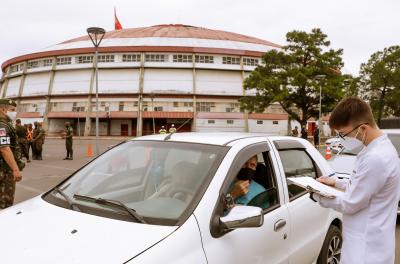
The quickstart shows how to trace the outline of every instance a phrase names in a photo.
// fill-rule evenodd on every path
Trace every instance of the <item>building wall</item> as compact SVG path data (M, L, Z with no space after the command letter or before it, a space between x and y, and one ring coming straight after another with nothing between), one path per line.
M42 73L30 74L26 76L24 86L22 93L22 96L24 96L47 95L48 93L49 84L50 80L50 72L44 72L46 73Z
M288 121L286 120L259 120L249 119L249 132L264 133L270 133L276 135L287 135L287 131ZM277 121L277 124L273 124L276 123Z
M128 136L132 136L132 121L128 119L127 120L121 119L117 119L115 120L111 120L111 126L110 135L113 136L121 136L121 124L125 124L128 125Z
M82 94L89 93L90 87L90 83L92 71L90 70L75 70L71 71L59 71L55 74L53 87L52 94L56 94L60 95L64 94Z
M241 119L197 119L196 122L196 128L198 132L245 132L245 120Z

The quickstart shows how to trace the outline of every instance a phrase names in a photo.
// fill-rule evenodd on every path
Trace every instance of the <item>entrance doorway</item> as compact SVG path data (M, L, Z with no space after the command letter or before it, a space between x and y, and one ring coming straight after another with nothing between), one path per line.
M121 124L121 136L128 136L129 132L129 125L127 124Z

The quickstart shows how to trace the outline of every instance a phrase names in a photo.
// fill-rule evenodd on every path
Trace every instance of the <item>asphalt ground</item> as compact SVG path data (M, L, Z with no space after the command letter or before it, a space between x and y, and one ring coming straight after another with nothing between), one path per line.
M82 166L91 160L88 156L88 146L91 145L93 153L94 155L96 150L95 144L95 140L91 139L80 139L74 138L74 143L73 147L74 153L74 160L62 160L66 156L65 141L60 139L47 139L43 147L43 160L35 160L30 163L27 163L25 168L22 173L23 179L17 183L15 200L15 204L29 199L49 190ZM99 139L99 153L101 153L108 149L109 147L119 143L125 139L122 138L118 138L114 139ZM400 261L400 222L399 220L396 229L396 259ZM324 154L324 150L320 149L321 153Z

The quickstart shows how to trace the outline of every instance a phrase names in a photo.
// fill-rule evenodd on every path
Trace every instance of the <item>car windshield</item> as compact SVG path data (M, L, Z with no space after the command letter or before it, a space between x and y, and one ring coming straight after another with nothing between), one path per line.
M106 152L77 172L58 187L66 195L84 212L84 206L104 210L110 212L112 208L105 203L95 203L89 199L76 199L79 195L104 200L117 201L134 210L139 215L145 219L147 223L152 223L152 219L159 219L155 222L160 224L160 219L174 220L178 221L180 217L196 203L204 191L227 151L228 147L202 144L159 141L131 141L122 144ZM47 196L65 201L59 192L49 192ZM114 214L121 214L121 209Z
M388 138L390 139L400 156L400 134L387 134ZM348 150L344 149L342 152L342 154L357 155L363 148L364 147L360 147L353 150Z

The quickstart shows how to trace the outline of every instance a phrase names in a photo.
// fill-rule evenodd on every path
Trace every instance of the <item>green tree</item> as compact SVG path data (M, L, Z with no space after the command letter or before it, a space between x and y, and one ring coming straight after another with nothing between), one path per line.
M400 94L400 46L392 46L380 51L373 53L367 63L361 64L360 75L360 88L365 99L369 101L376 119L379 125L382 118L392 114L397 116L400 112L399 106Z
M310 33L299 31L293 31L286 34L288 44L280 50L272 50L264 54L262 60L262 64L257 67L244 82L244 87L247 92L247 96L241 98L241 108L253 112L261 112L273 102L278 102L289 115L289 117L304 125L310 117L318 118L319 114L319 98L320 88L322 88L322 113L329 113L337 103L345 94L346 87L350 87L354 83L345 80L352 80L351 76L344 76L340 74L340 70L343 66L342 57L342 49L337 50L329 49L330 43L327 39L327 36L319 29L313 29Z

